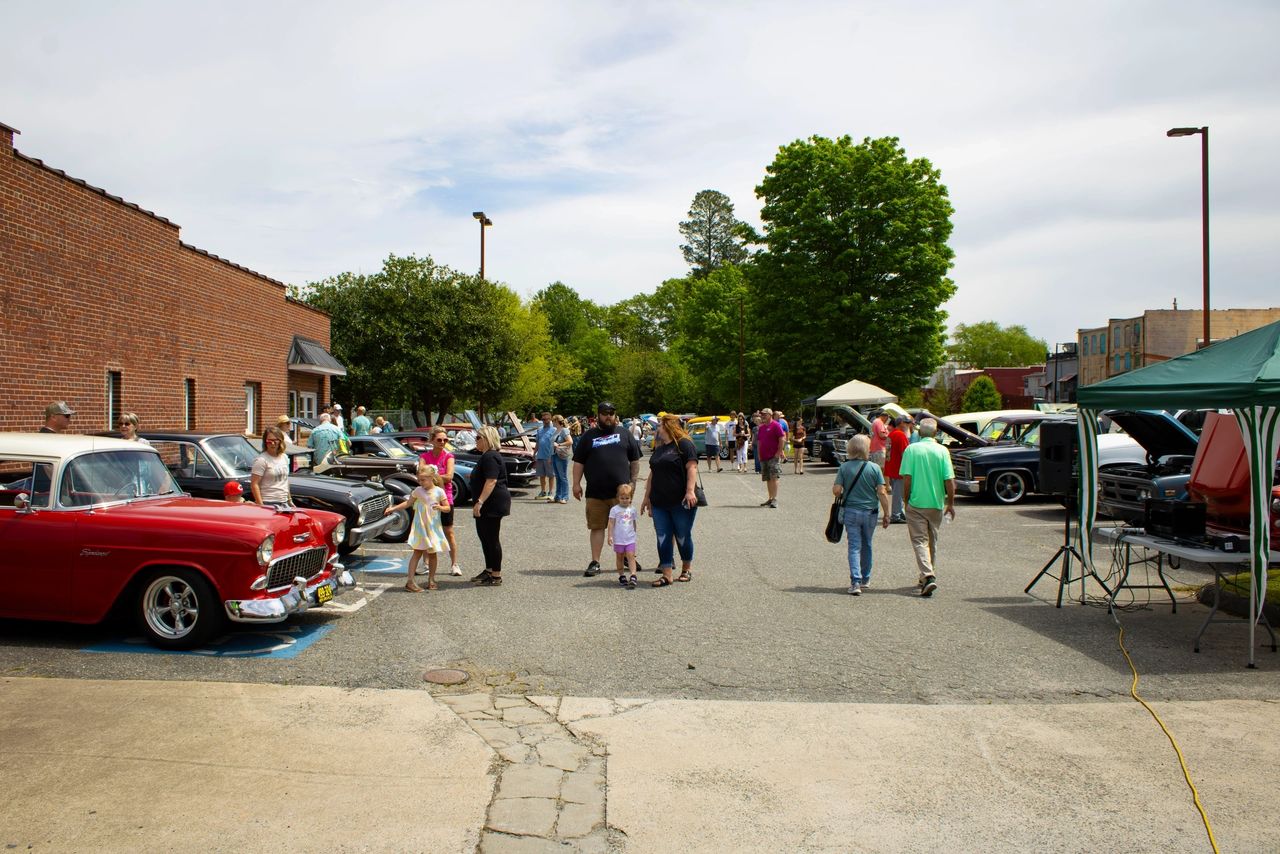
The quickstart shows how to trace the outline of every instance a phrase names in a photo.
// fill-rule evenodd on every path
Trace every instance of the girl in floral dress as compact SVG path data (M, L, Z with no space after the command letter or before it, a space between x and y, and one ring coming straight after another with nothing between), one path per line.
M415 583L414 578L422 557L426 555L428 566L426 590L437 590L435 579L439 554L448 548L441 522L441 513L450 511L451 507L444 491L438 469L432 465L420 465L417 470L418 486L406 500L387 509L386 514L411 507L415 508L413 523L408 542L413 552L408 564L406 590L412 592L420 592L424 589Z

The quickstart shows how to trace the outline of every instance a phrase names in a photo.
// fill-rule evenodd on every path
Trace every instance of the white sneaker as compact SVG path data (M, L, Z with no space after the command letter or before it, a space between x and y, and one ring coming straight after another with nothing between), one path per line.
M852 584L848 589L848 593L851 595L856 596L860 595L861 590L858 584Z
M453 564L451 568L451 576L462 576L463 574L462 568L457 564Z

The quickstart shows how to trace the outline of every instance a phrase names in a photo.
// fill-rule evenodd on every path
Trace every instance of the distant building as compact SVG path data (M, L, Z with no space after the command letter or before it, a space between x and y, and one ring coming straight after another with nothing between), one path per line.
M1078 330L1079 385L1086 386L1134 369L1167 360L1193 351L1204 345L1202 310L1159 309L1145 311L1141 316L1110 320L1106 326ZM1213 340L1223 340L1280 320L1280 307L1258 309L1235 309L1211 310L1211 335Z
M1037 402L1062 403L1075 402L1079 364L1076 343L1068 342L1060 352L1048 353L1044 369L1028 375L1024 378L1024 393Z
M1042 370L1041 366L1013 367L998 367L978 369L960 369L955 362L947 362L936 371L925 387L926 391L934 389L941 385L950 389L957 405L972 382L980 376L986 376L992 379L1001 395L1004 408L1028 408L1033 400L1025 391L1024 378Z

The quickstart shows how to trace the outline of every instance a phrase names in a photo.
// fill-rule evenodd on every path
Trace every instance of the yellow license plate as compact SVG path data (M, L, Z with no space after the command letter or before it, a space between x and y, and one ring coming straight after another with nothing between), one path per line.
M318 605L322 605L333 599L333 586L330 584L324 584L316 588L316 600Z

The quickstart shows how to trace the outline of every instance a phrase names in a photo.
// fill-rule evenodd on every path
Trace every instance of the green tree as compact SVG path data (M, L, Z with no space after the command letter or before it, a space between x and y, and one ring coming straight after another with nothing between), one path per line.
M405 403L422 412L449 411L456 400L483 403L495 401L509 392L516 376L521 345L509 320L518 297L507 287L434 264L433 259L390 255L379 272L368 276L345 273L294 290L294 296L330 314L332 351L348 368L345 389L354 396L385 405Z
M1047 351L1045 340L1033 338L1021 324L1003 328L995 321L984 321L973 324L958 324L954 330L952 342L948 349L950 357L964 367L975 368L1021 366L1044 363Z
M753 315L750 294L743 268L725 265L704 278L691 279L679 315L675 348L692 376L697 409L720 411L738 408L740 355L752 380L750 400L756 399L756 382L768 372L768 359L754 334L747 334L746 318Z
M690 404L690 377L684 365L671 353L658 351L628 350L620 354L614 379L609 394L614 403L624 412L684 411Z
M742 241L743 226L734 215L734 207L728 196L718 191L708 189L696 193L688 213L688 219L679 223L679 231L687 242L680 247L686 261L692 268L692 275L696 277L706 276L724 264L741 264L748 255Z
M560 397L564 390L581 384L585 374L572 360L564 349L552 342L547 317L537 306L530 304L512 312L510 320L515 335L520 344L520 353L515 377L510 390L500 403L502 410L537 411L558 408Z
M961 412L981 412L1003 409L1003 400L993 380L987 376L979 376L970 384L961 401Z
M945 316L940 306L956 292L946 275L954 256L948 244L953 210L937 170L924 158L909 159L896 138L868 139L856 145L848 136L833 140L817 136L781 147L756 193L762 200L765 251L754 258L749 279L758 321L757 338L768 354L770 378L791 392L814 393L855 377L891 389L922 384L944 357Z

